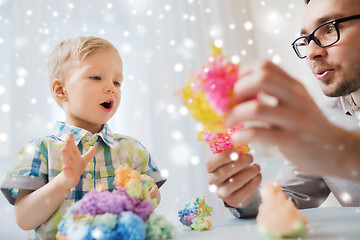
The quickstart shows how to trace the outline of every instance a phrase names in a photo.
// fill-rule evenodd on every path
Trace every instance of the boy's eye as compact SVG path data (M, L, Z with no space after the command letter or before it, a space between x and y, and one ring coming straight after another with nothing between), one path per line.
M96 80L101 80L101 77L97 76L93 76L89 78Z
M118 86L121 87L121 83L120 82L114 81L114 86Z

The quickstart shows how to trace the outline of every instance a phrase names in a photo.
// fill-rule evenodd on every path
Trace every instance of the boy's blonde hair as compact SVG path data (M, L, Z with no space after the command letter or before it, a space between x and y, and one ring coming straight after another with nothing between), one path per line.
M49 58L49 67L48 65L50 86L51 86L53 80L57 79L62 80L65 76L66 71L69 70L69 66L76 61L81 61L89 55L101 49L113 49L118 53L117 49L108 41L104 39L96 37L91 36L87 37L82 37L77 38L64 41L60 42L56 47L52 53Z

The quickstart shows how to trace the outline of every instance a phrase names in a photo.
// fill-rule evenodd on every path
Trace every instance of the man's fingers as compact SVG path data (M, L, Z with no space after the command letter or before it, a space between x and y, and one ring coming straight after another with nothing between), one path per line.
M261 182L262 178L262 174L260 173L253 178L240 189L239 189L232 194L227 197L228 198L222 199L230 206L239 208L244 207L251 201L254 195L254 193L259 186Z
M272 63L268 61L266 61L257 65L243 75L241 75L240 79L235 83L234 88L234 95L238 102L242 102L256 96L261 92L268 93L266 94L276 97L283 105L287 104L292 107L297 106L302 106L304 103L304 99L299 96L303 96L306 91L303 85L289 75L277 66Z
M259 174L261 170L259 165L257 164L253 164L253 165L239 172L235 175L231 177L221 185L218 185L217 192L218 197L222 199L226 199L227 198L235 192L242 188L249 182Z
M245 155L238 156L239 159L230 162L225 165L222 166L213 172L209 174L209 183L210 185L215 184L215 185L222 184L223 182L237 173L242 171L242 170L247 168L253 161L253 159L252 155L248 154L243 154Z
M251 121L261 121L265 123L269 124L273 126L278 126L284 128L292 128L296 127L296 123L295 119L298 117L298 113L292 110L290 111L284 106L279 105L275 107L264 104L257 100L250 100L237 105L231 110L231 111L226 118L226 122L227 126L234 126L242 122Z
M267 145L274 146L280 146L285 145L296 144L293 133L288 131L283 131L282 129L274 128L251 127L246 129L241 129L236 132L232 134L231 138L233 143L238 145L247 143L252 142L260 142Z
M229 157L228 157L231 152L228 150L226 150L219 153L214 154L210 155L210 156L206 162L206 167L208 172L211 173L221 166L226 164L230 162L231 161Z
M230 149L232 150L226 150L216 154L211 155L206 162L207 171L210 173L214 172L216 170L220 167L227 164L240 159L245 158L249 158L253 159L253 158L250 154L246 154L240 155L240 153L234 149Z

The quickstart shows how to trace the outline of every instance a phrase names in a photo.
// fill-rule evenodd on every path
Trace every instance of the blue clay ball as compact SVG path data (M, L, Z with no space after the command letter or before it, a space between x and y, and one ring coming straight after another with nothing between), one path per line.
M117 231L122 238L122 239L133 240L144 240L146 236L146 228L144 223L142 219L137 215L131 212L122 212L119 218L118 222Z
M81 227L77 228L73 227L70 227L68 230L67 236L69 239L86 240L92 240L90 233L90 229L92 228L86 227Z
M119 236L119 233L116 231L105 226L98 226L93 228L91 232L92 239L101 240L123 240L122 236Z

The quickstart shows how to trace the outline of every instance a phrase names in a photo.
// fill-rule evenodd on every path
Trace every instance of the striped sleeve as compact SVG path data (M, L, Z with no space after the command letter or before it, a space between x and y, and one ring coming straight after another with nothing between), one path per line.
M10 170L1 185L1 190L7 199L11 204L15 203L19 189L24 189L35 190L43 186L48 182L47 155L47 147L41 139L37 139L27 144L17 153L15 167Z

